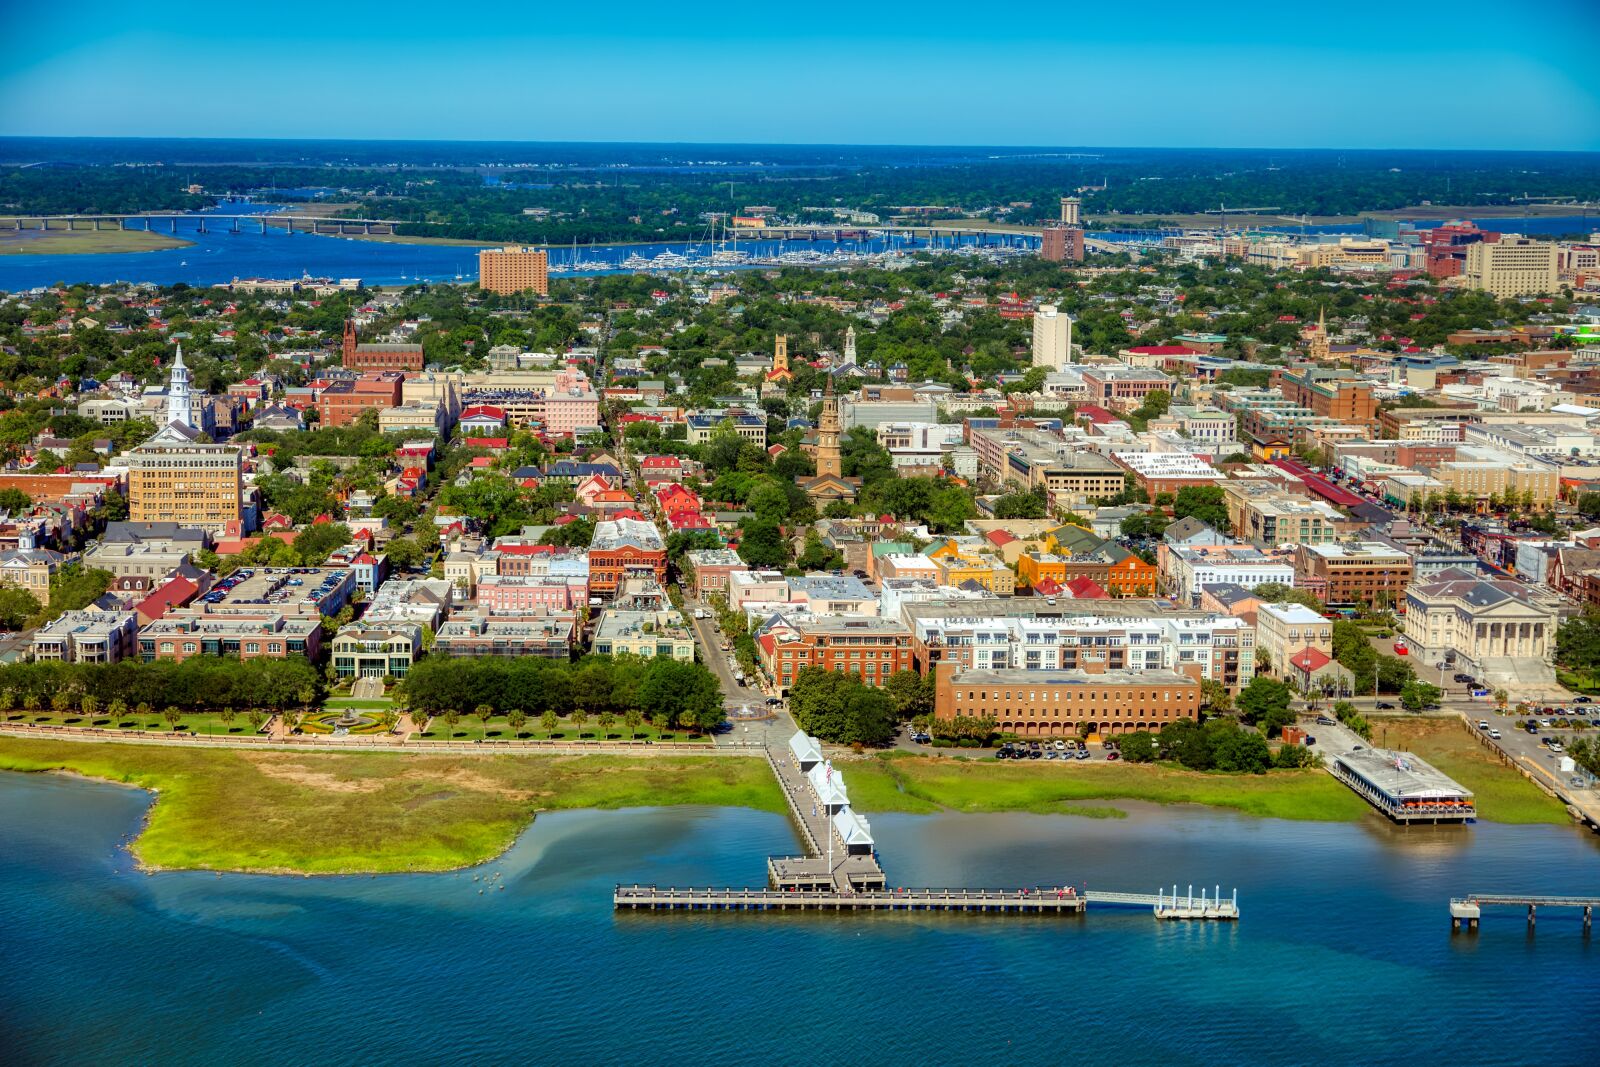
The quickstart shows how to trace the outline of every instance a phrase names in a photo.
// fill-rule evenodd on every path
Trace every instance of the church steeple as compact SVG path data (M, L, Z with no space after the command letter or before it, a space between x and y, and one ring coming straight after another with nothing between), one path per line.
M837 399L834 394L832 375L826 378L822 407L819 419L816 458L816 473L818 478L830 476L837 478L842 477L842 465L840 445L840 420Z
M167 424L180 423L193 429L195 425L192 398L190 392L189 373L184 363L180 344L171 370L167 401Z

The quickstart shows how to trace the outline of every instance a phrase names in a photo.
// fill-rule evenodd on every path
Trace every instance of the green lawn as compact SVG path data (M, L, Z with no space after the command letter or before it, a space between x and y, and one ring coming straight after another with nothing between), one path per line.
M1015 762L892 754L842 765L853 803L865 811L898 811L922 813L942 808L965 812L1025 811L1043 813L1103 814L1103 808L1085 809L1073 802L1124 799L1166 804L1191 803L1228 808L1252 815L1299 820L1355 821L1372 809L1323 771L1275 771L1264 776L1193 772L1166 765L1136 765L1100 761L1066 764L1033 761Z
M1374 739L1386 747L1415 753L1473 792L1480 819L1513 824L1568 824L1572 821L1564 806L1524 778L1519 771L1506 766L1476 742L1461 719L1384 719L1373 719Z
M335 710L342 710L348 708L360 710L387 710L393 706L393 701L388 699L359 699L344 697L331 697L324 701L324 708Z
M159 791L146 826L133 847L139 859L152 867L306 873L355 873L450 869L486 860L506 849L538 811L694 804L784 810L780 792L763 759L684 756L464 756L369 752L344 753L166 747L108 742L102 744L0 736L0 770L35 771L61 769Z
M256 732L245 713L238 714L231 725L223 722L215 713L184 714L177 731L156 711L145 717L129 714L114 719L102 711L90 717L74 711L66 713L38 712L12 712L6 716L9 721L108 729L137 730L234 736L249 735Z

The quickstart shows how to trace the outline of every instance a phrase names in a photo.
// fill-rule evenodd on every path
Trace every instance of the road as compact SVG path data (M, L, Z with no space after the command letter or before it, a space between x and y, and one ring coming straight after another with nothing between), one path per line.
M724 695L724 704L733 725L731 731L715 735L718 745L785 745L797 729L787 710L781 707L773 708L772 718L747 722L741 721L737 714L743 707L755 710L766 709L770 694L756 685L739 683L734 675L737 669L730 652L724 653L720 648L721 637L713 617L699 619L694 616L695 608L706 607L685 594L685 611L698 648L700 659L717 676Z

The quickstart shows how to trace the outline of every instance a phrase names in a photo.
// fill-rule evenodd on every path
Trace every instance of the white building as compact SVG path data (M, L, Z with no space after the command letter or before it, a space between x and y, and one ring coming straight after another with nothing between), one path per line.
M1073 319L1053 305L1042 305L1033 317L1032 366L1059 370L1071 362Z

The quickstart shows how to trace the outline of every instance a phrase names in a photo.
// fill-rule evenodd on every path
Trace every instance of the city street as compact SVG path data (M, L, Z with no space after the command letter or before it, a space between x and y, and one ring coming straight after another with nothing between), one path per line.
M769 694L760 688L754 679L746 679L749 684L741 685L736 678L737 665L731 653L720 650L721 636L712 617L701 619L694 616L696 608L711 608L685 596L685 613L695 639L701 661L717 675L724 695L724 707L728 710L731 730L715 736L719 745L767 744L774 745L786 743L797 729L785 708L767 708ZM758 711L771 710L772 717L750 722L741 721L737 713L743 708Z

